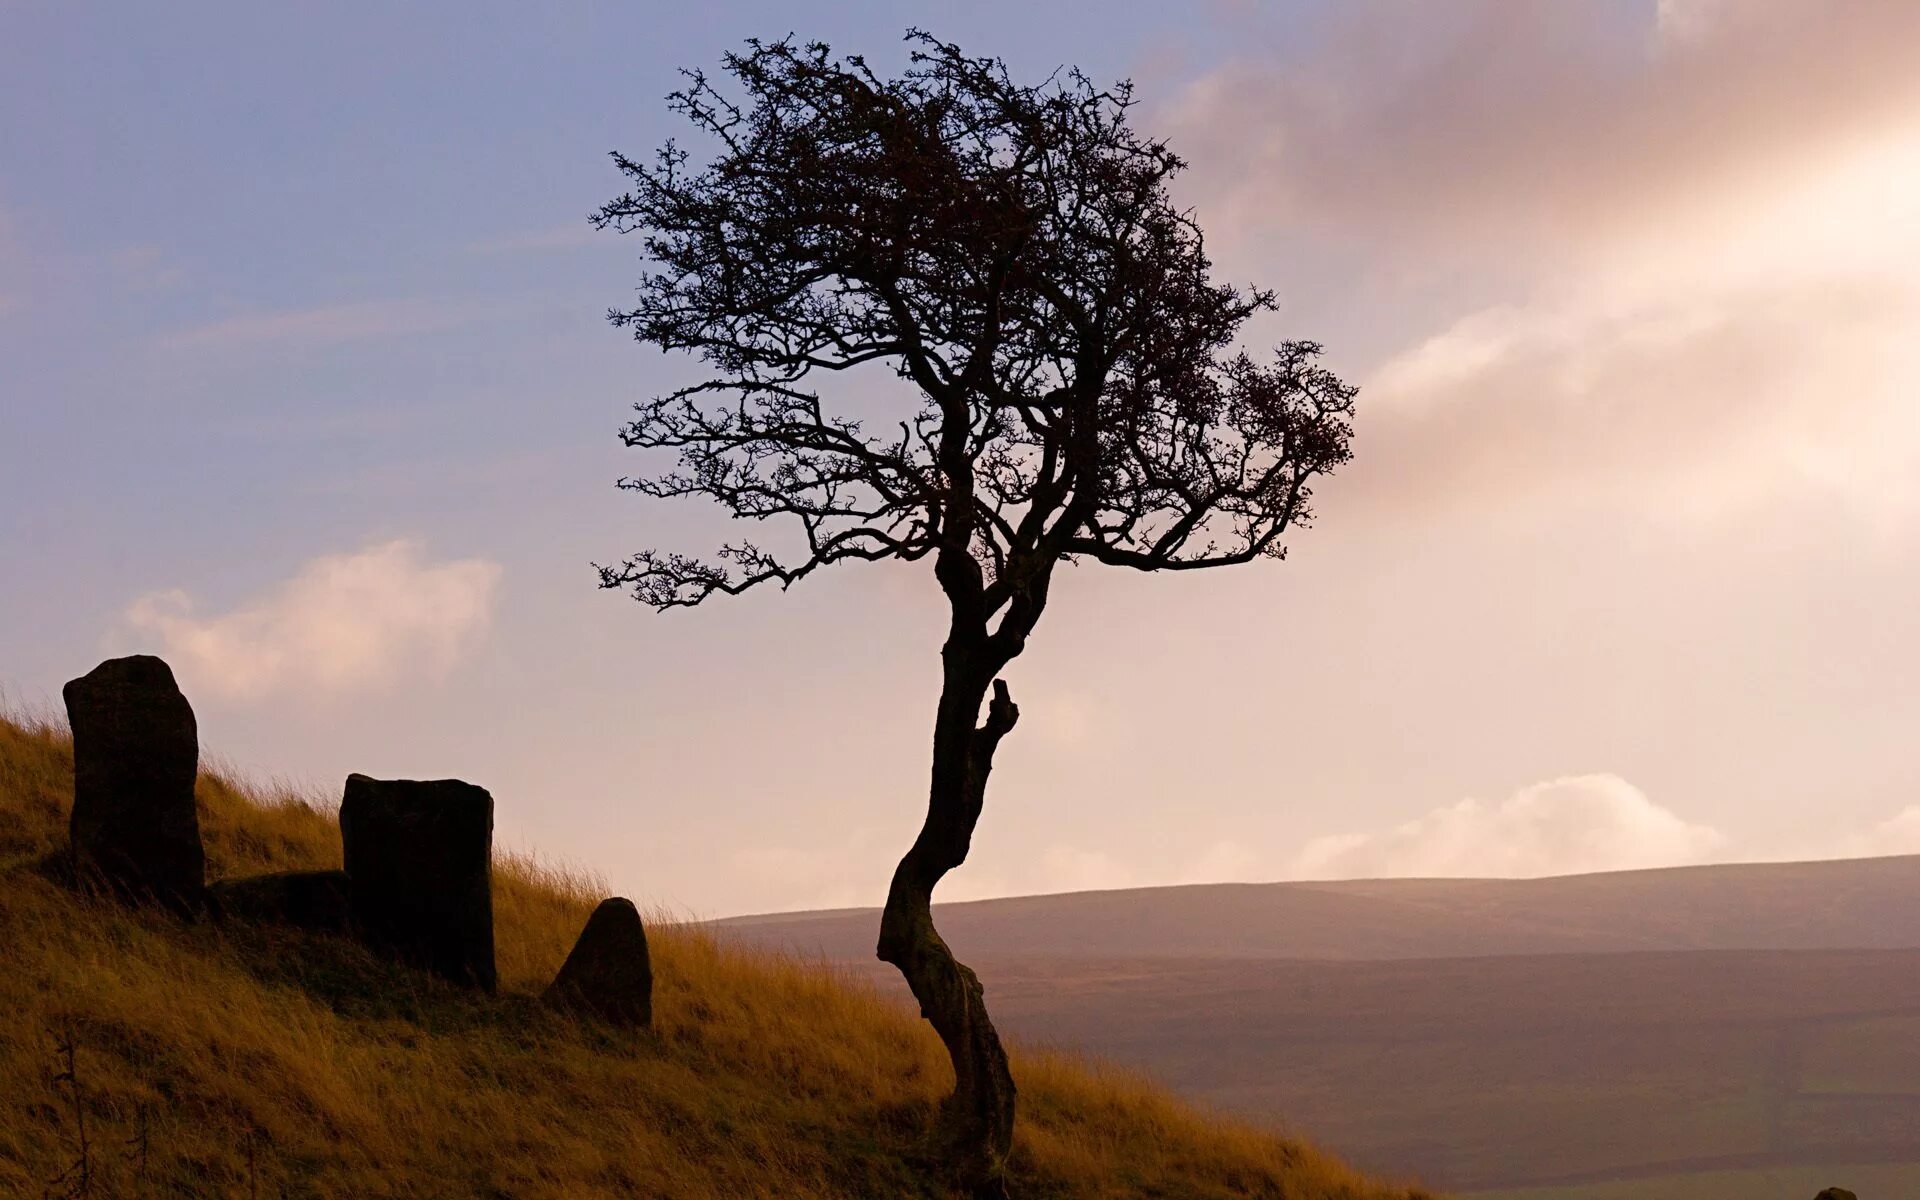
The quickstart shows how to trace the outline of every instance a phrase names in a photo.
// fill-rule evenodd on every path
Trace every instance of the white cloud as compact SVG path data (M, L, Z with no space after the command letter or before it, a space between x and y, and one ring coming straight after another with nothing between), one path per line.
M1222 839L1197 851L1169 859L1157 855L1150 865L1143 865L1138 858L1059 842L1046 848L1038 857L1020 866L1011 876L988 871L968 875L971 865L952 876L952 886L943 888L940 899L947 901L1049 893L1246 881L1261 873L1262 859L1240 843Z
M1022 742L1042 743L1049 749L1076 753L1084 748L1107 722L1099 696L1090 690L1061 686L1047 681L1023 681L1015 687L1014 697L1021 710L1019 730Z
M147 298L184 281L188 272L161 246L142 244L75 249L60 246L43 227L35 229L31 245L18 220L0 207L0 318L26 309L30 297L36 297L34 308L51 311L36 298L50 293L56 295L70 289L112 299L105 303L147 303Z
M1711 35L1715 25L1728 15L1726 0L1657 0L1654 34L1654 49L1672 52L1684 50L1689 44Z
M839 849L809 850L795 847L762 845L737 848L727 858L737 881L734 902L743 912L794 911L877 906L885 897L890 862L878 849L863 856ZM854 839L861 842L869 840L863 835Z
M22 307L21 292L25 289L26 257L17 235L15 223L5 209L0 209L0 316L8 315Z
M1863 833L1856 833L1846 838L1837 850L1838 857L1865 857L1920 854L1920 805L1911 805Z
M1036 877L1043 882L1039 890L1050 891L1073 891L1100 890L1127 887L1137 883L1138 875L1130 866L1102 851L1057 844L1043 853L1037 868Z
M402 299L355 302L272 312L247 313L175 331L158 338L158 345L171 350L225 349L265 344L324 346L376 338L428 334L464 326L497 310L497 306L485 302Z
M1703 200L1724 218L1743 197L1799 182L1825 168L1821 158L1865 133L1912 121L1920 92L1908 51L1920 29L1920 8L1904 4L1833 5L1815 22L1793 0L1685 0L1639 18L1617 6L1586 4L1517 5L1484 0L1425 6L1359 0L1340 7L1304 56L1293 37L1280 61L1244 53L1204 75L1169 103L1159 123L1195 164L1193 186L1205 215L1233 245L1297 231L1475 261L1502 250L1531 255L1498 263L1523 272L1609 259L1614 236L1637 240ZM1645 20L1645 44L1621 36L1623 21Z
M1654 512L1712 516L1818 492L1838 499L1868 523L1897 527L1920 511L1920 414L1912 400L1920 382L1920 112L1906 125L1811 156L1804 169L1757 188L1711 191L1686 214L1674 207L1636 239L1614 239L1607 263L1529 288L1524 299L1466 315L1392 359L1370 381L1356 496L1396 508L1446 497L1507 505L1546 491L1593 495Z
M1832 498L1878 530L1910 526L1920 509L1920 338L1920 77L1906 60L1920 28L1920 5L1838 5L1816 22L1786 0L1667 0L1647 10L1648 44L1617 37L1623 12L1605 6L1468 3L1412 9L1362 1L1344 8L1312 56L1283 65L1246 58L1209 73L1168 108L1175 144L1196 161L1193 198L1235 268L1260 276L1275 253L1315 271L1316 255L1348 255L1342 272L1383 293L1361 311L1393 311L1392 297L1443 290L1472 301L1420 310L1424 328L1363 382L1357 461L1328 487L1326 510L1449 516L1447 503L1465 501L1550 522L1561 514L1545 498L1692 520ZM1313 328L1338 352L1355 333ZM1312 299L1291 268L1281 290Z
M1886 855L1901 854L1920 854L1920 805L1912 805L1879 825L1867 835L1865 849L1867 853Z
M615 236L595 229L583 219L562 225L504 235L475 242L469 249L475 254L492 254L572 249L594 244L597 238Z
M1636 786L1612 774L1596 774L1551 780L1525 787L1495 806L1470 797L1380 833L1315 838L1297 855L1288 874L1295 878L1465 877L1527 877L1692 864L1704 861L1724 844L1725 838L1715 829L1690 823L1648 799Z
M1012 896L1248 880L1259 874L1262 860L1239 843L1222 840L1193 854L1143 867L1137 860L1108 851L1058 842L1012 863L977 854L943 880L936 893L938 903L952 903ZM738 902L741 912L878 906L884 899L892 869L908 842L899 831L863 826L842 830L834 844L808 847L761 844L734 849L728 856L729 865L747 890Z
M107 267L121 287L133 293L155 292L176 286L188 278L188 271L184 264L174 259L165 248L154 245L131 245L106 253Z
M1906 521L1920 506L1914 483L1920 464L1920 413L1910 399L1920 384L1920 357L1912 333L1920 324L1920 293L1873 281L1808 279L1728 296L1701 285L1621 297L1617 305L1553 300L1474 313L1387 363L1367 390L1374 407L1362 417L1362 452L1344 494L1362 507L1429 511L1439 500L1529 512L1525 502L1549 495L1604 499L1617 507L1690 518L1714 517L1816 492L1842 501L1859 517L1879 524Z
M444 672L489 626L500 566L483 558L434 563L421 560L418 545L402 539L350 554L316 557L270 594L220 615L195 616L192 598L180 590L151 593L135 600L125 614L130 628L154 640L191 687L231 698L250 698L277 691L342 692L389 683L407 671Z

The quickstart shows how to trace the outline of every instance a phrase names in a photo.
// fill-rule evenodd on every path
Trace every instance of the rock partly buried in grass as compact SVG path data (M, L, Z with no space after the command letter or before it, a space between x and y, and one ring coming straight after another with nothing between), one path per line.
M1857 1196L1851 1190L1835 1187L1830 1187L1819 1193L1814 1200L1858 1200Z
M168 665L157 657L138 655L105 661L88 674L66 683L63 693L73 737L74 801L70 821L71 846L77 878L100 880L126 896L155 898L179 910L197 909L204 897L205 859L194 796L198 753L196 720Z
M566 1010L589 1014L613 1023L637 1027L650 1027L652 975L644 925L632 901L616 896L603 901L590 916L580 936L555 979L542 996L543 1002Z
M345 873L348 877L354 928L370 947L451 980L493 991L496 983L490 880L490 861L493 801L487 790L458 780L378 780L354 773L347 778L340 814Z
M289 871L221 881L209 886L208 893L214 911L224 918L281 924L312 931L338 934L347 932L351 925L351 902L348 879L345 871Z

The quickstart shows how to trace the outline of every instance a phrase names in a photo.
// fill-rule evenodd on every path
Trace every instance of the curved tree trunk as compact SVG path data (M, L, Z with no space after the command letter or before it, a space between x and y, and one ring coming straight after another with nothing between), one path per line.
M920 834L896 869L883 915L877 957L898 967L950 1055L956 1076L955 1090L943 1107L943 1133L961 1187L976 1200L1000 1200L1007 1196L1006 1165L1012 1146L1015 1092L1005 1052L985 1008L982 988L974 972L956 960L934 926L930 910L932 889L947 872L964 862L978 818L995 747L1019 716L1003 682L992 681L994 694L984 725L974 726L990 678L951 645L947 649L945 682L936 721L928 814Z

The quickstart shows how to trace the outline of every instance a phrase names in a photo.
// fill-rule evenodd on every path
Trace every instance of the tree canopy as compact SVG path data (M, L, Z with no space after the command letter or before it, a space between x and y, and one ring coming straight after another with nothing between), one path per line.
M1076 557L1143 570L1206 568L1284 554L1286 530L1309 519L1313 480L1348 460L1354 390L1318 364L1316 343L1290 340L1265 361L1233 348L1245 321L1276 303L1272 292L1213 282L1200 225L1169 199L1168 182L1185 164L1165 144L1130 129L1131 86L1100 87L1075 70L1030 87L1013 82L1003 64L916 32L908 71L882 79L858 55L837 60L824 44L753 43L724 62L737 96L698 71L669 102L718 148L705 162L671 142L646 163L614 155L632 188L594 215L597 225L641 233L650 263L634 307L610 315L642 341L699 355L711 377L643 403L622 436L629 446L677 451L676 468L621 483L653 497L711 497L744 519L788 519L800 533L788 547L743 539L706 560L647 549L601 575L662 610L774 582L785 586L840 560L918 559L944 547L964 550L973 570L942 569L946 590L990 617L1017 603L1035 572ZM890 365L911 388L897 421L863 423L835 410L822 380L872 362Z

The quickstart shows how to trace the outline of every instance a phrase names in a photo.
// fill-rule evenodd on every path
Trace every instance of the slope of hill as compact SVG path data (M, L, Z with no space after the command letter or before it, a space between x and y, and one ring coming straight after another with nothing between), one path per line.
M1185 1093L1254 1118L1292 1117L1363 1168L1416 1173L1436 1186L1464 1190L1659 1179L1644 1195L1676 1195L1672 1177L1714 1172L1873 1163L1906 1164L1907 1182L1920 1190L1920 950L1700 951L1347 962L1287 960L1039 960L985 956L976 961L1003 1025L1028 1040L1073 1046L1141 1067Z
M660 926L653 932L657 1030L626 1035L547 1012L533 998L560 962L599 888L522 860L498 864L495 897L501 995L484 999L374 960L343 941L248 925L189 924L78 897L48 880L35 864L63 844L72 755L63 733L43 723L0 720L0 1195L39 1195L85 1156L93 1196L356 1197L910 1197L939 1195L927 1138L937 1100L951 1080L937 1041L907 1009L821 967L730 944L704 931ZM1125 1073L1025 1052L1014 1063L1023 1098L1015 1161L1023 1195L1034 1197L1284 1197L1290 1200L1414 1200L1423 1193L1373 1183L1299 1143L1198 1112ZM338 833L324 808L203 774L199 792L212 875L337 865Z
M1920 947L1920 855L1843 861L1706 866L1531 879L1416 879L1200 885L1059 894L940 905L936 916L943 934L958 951L1036 956L1167 958L1300 958L1353 960L1649 950L1894 948ZM865 958L877 927L877 910L860 909L741 917L715 923L741 935L833 958Z
M1080 1048L1141 1068L1191 1096L1266 1122L1298 1121L1362 1168L1416 1174L1436 1186L1463 1190L1527 1188L1525 1198L1797 1196L1799 1187L1746 1189L1764 1179L1893 1179L1920 1195L1920 857L1835 862L1706 867L1534 880L1410 880L1192 887L1059 895L948 905L938 915L944 933L982 978L1002 1025L1027 1040ZM870 957L874 914L847 911L735 919L721 924L742 936L832 958L886 990L896 984Z

